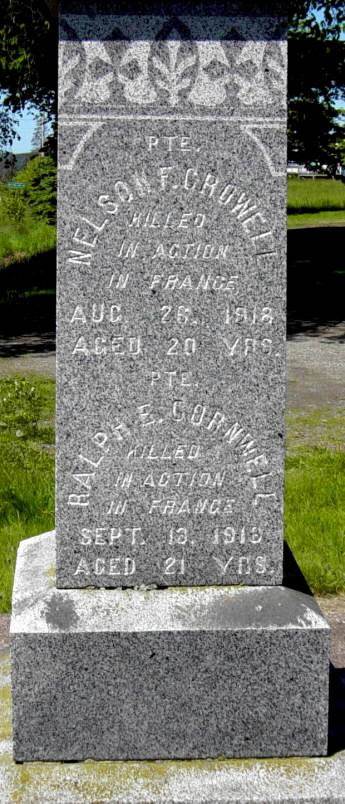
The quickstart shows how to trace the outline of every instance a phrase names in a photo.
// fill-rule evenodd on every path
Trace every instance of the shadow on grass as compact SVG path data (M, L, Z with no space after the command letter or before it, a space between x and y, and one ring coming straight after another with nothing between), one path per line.
M345 227L319 227L288 230L288 337L293 338L304 331L310 335L320 335L320 328L344 321L345 275ZM55 346L56 253L54 249L0 269L0 356L14 357L29 351L53 351ZM345 342L345 335L326 334L325 338Z
M55 315L56 293L56 253L53 249L22 261L15 262L0 270L0 357L15 357L31 352L47 352L55 350Z
M345 215L345 208L338 203L335 202L334 204L330 203L326 206L321 203L320 205L313 204L312 206L307 204L299 206L292 206L288 204L287 209L288 214L294 214L298 215L305 214L310 214L323 212L344 212Z
M319 328L342 322L345 318L344 302L345 294L345 227L327 227L293 229L288 231L288 296L287 300L288 316L288 337L292 338L302 332L306 332L310 335L320 335ZM345 341L345 335L331 336L332 340Z

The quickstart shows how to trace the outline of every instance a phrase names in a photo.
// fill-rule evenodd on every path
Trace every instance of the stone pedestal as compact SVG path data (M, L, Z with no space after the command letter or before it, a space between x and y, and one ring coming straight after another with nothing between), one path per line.
M14 755L16 760L142 759L324 755L327 747L329 628L312 597L283 587L202 587L155 590L57 590L55 584L55 534L47 534L22 542L19 550L13 600L12 645L14 695Z

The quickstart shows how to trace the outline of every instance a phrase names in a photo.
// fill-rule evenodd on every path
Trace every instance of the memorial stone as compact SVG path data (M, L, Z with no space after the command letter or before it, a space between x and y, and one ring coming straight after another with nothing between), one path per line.
M58 333L57 580L59 587L210 584L239 583L270 585L282 582L282 499L284 444L285 352L286 112L286 45L283 19L267 10L229 15L217 3L199 9L185 1L178 16L153 13L119 13L120 5L101 6L98 16L76 12L69 2L61 19L60 50L60 176Z
M282 584L285 363L285 230L286 48L285 23L280 3L159 3L153 0L143 8L129 2L87 4L65 0L60 19L59 216L57 439L57 534L44 534L20 544L13 596L12 637L15 759L48 760L282 756L324 754L327 749L329 627L311 597Z

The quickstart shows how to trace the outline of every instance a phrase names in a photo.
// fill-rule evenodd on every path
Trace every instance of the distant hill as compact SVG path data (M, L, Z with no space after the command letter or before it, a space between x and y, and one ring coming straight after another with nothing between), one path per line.
M29 159L33 157L37 154L36 149L35 151L17 154L13 154L14 158L13 164L7 165L5 160L0 160L0 180L9 179L25 166Z

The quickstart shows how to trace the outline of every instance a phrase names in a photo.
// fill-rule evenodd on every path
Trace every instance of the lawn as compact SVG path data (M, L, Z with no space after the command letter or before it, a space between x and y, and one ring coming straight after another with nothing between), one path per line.
M288 216L288 227L291 228L303 226L333 224L345 224L345 183L334 179L303 179L296 177L288 177L288 202L287 206Z
M322 226L332 226L336 225L345 227L345 212L341 210L337 210L333 211L325 211L297 214L288 214L287 221L288 229Z
M0 268L14 262L18 262L39 253L48 251L55 246L56 240L56 231L55 226L50 225L38 219L35 219L29 215L25 215L21 222L11 222L6 218L0 218Z
M323 448L302 448L296 455L287 455L285 479L285 537L307 581L314 592L321 594L345 592L345 451L334 451Z
M345 451L341 446L344 440L345 418L343 412L336 413L326 410L316 410L306 415L302 410L288 414L288 452L286 460L285 529L286 538L312 590L320 594L345 591ZM12 582L17 546L23 538L51 530L54 526L54 419L55 381L36 377L0 379L0 446L2 458L0 469L0 611L5 612L10 610Z
M287 413L287 450L285 480L285 536L306 578L314 592L321 594L345 592L345 411L341 409L318 408L307 412L303 410L293 410Z
M47 531L54 527L54 429L53 425L55 388L54 381L35 377L19 378L0 379L0 448L1 452L0 477L0 611L10 611L12 580L18 544L23 538Z

